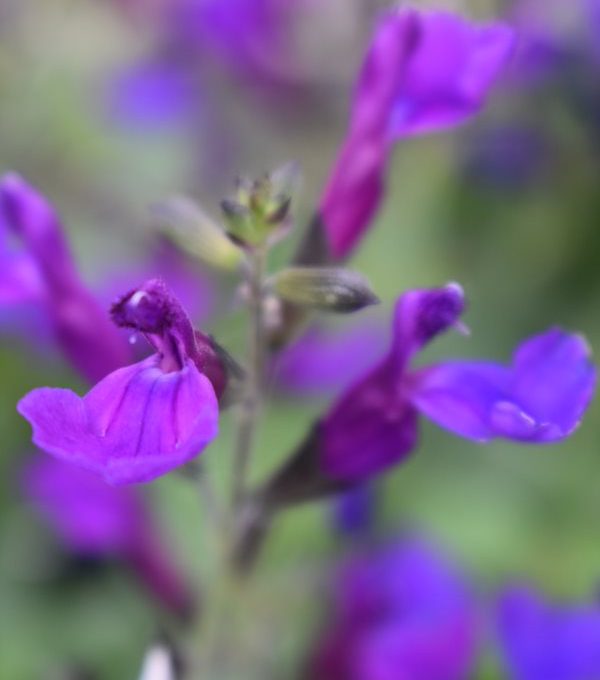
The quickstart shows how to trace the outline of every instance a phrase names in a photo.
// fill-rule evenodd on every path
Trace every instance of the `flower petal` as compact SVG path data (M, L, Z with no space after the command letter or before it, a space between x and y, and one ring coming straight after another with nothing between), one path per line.
M347 392L334 406L323 421L321 427L321 461L324 472L332 478L346 480L359 480L377 473L398 462L414 448L417 440L417 413L409 402L397 393L390 381L391 376L386 363Z
M524 342L516 352L513 363L513 380L511 389L516 401L539 421L554 424L564 437L570 434L578 425L593 396L596 382L596 370L591 361L590 347L582 336L565 333L557 327Z
M0 182L0 217L22 243L24 250L10 254L8 267L5 260L8 253L0 252L0 262L4 271L0 285L0 302L10 294L4 288L11 284L16 300L25 296L40 301L52 324L61 349L77 370L92 381L100 379L116 368L125 365L129 358L129 349L124 339L110 322L107 315L80 279L58 216L43 196L16 174L7 174Z
M477 632L476 615L471 596L455 569L427 545L415 540L392 544L381 550L356 555L337 573L335 582L333 622L318 646L314 659L312 678L323 680L354 678L374 680L458 680L466 677L475 657Z
M512 368L484 362L448 362L424 369L413 376L411 401L421 411L438 424L462 436L479 441L486 441L496 437L539 443L561 440L571 434L578 425L592 397L597 374L589 358L589 350L583 338L554 329L524 342L516 353Z
M151 521L141 497L131 489L110 487L96 475L48 456L39 456L28 462L23 475L24 491L47 521L51 524L67 546L76 553L95 556L123 554Z
M49 456L37 456L24 468L23 481L24 492L41 515L60 537L68 549L76 554L97 558L118 557L130 563L147 586L166 607L184 616L192 606L191 595L181 574L171 559L172 553L162 539L161 532L138 489L110 486L97 476L73 465L63 463Z
M394 313L393 326L394 334L391 353L391 358L395 365L395 369L399 372L403 371L407 363L412 356L439 334L454 326L461 329L459 319L465 308L465 298L461 286L455 283L450 283L439 288L411 290L403 294L397 301Z
M405 77L398 91L394 109L390 118L389 131L392 138L444 129L462 123L479 111L483 104L489 90L511 56L515 40L514 33L508 26L501 23L482 25L473 24L461 17L448 12L433 12L420 14L420 40L415 50Z
M158 367L160 359L155 355L142 362L116 371L103 380L82 399L69 390L45 388L35 390L19 401L18 410L33 426L35 444L57 457L99 473L110 483L114 485L149 481L195 457L218 433L218 408L215 393L208 379L198 371L190 359L181 371L165 373Z
M363 375L375 363L384 356L386 345L389 340L389 331L378 317L372 316L367 324L363 322L340 328L330 329L319 326L312 327L301 337L277 356L273 372L279 386L287 390L304 395L320 395L348 387Z
M416 13L412 11L385 14L376 29L373 40L361 71L355 92L349 132L330 175L320 205L320 212L332 256L336 261L346 258L364 233L381 202L384 188L384 176L390 151L388 135L389 115L397 89L406 69L406 65L416 38Z
M524 587L513 587L503 592L498 609L498 636L509 675L520 680L581 680L600 676L600 608L594 603L569 606L558 606L549 604L534 590Z

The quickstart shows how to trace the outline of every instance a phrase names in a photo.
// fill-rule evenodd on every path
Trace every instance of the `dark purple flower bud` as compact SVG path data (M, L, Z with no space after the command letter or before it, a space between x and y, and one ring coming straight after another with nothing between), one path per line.
M216 391L224 386L224 374L216 369L217 354L208 339L194 331L180 304L160 281L153 280L123 297L113 308L113 317L118 324L133 328L143 333L157 352L141 362L115 371L102 380L83 399L68 389L40 388L32 391L19 402L18 410L33 426L33 442L52 455L100 474L114 485L149 481L191 460L218 434L218 407Z
M398 300L394 320L394 336L388 356L352 387L337 401L320 424L320 455L323 472L337 480L357 481L397 463L413 449L417 441L417 416L420 411L438 424L461 436L481 442L500 437L531 443L555 442L569 436L579 424L595 392L596 370L590 359L589 347L581 337L555 328L526 341L519 347L511 367L487 362L447 362L416 370L410 368L410 358L436 335L453 326L460 328L459 318L464 306L462 291L455 283L439 289L409 291Z
M513 31L503 24L495 23L479 26L451 13L435 11L426 12L408 9L384 14L376 30L356 87L348 134L330 176L321 200L319 212L326 231L331 256L335 261L346 258L366 231L382 200L384 188L384 177L393 142L399 138L448 128L466 121L481 109L490 89L510 57L514 40Z
M4 177L0 183L0 225L8 227L22 245L21 249L11 253L7 245L0 250L2 261L0 289L3 301L21 302L26 300L38 302L49 316L61 349L75 367L90 380L95 381L128 362L130 355L126 342L111 324L107 315L83 283L76 269L58 217L45 199L17 175L11 174Z
M595 603L564 605L548 603L533 589L522 587L513 587L505 592L500 601L498 612L498 632L501 651L508 676L516 680L584 680L600 677L600 607Z
M50 458L40 456L29 462L24 471L23 482L24 492L41 515L56 532L66 547L75 554L95 558L119 558L130 564L144 583L164 606L181 615L188 614L193 602L184 579L170 559L168 550L161 539L160 532L142 496L137 490L111 487L96 476L85 471Z
M477 624L474 606L462 580L449 565L427 546L415 541L394 545L373 554L359 555L344 566L336 576L332 617L329 625L319 642L310 667L310 680L394 680L401 678L424 680L460 680L467 677L475 659Z

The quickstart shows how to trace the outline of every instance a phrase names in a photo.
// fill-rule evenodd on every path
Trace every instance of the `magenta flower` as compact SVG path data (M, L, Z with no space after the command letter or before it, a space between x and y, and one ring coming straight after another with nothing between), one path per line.
M130 356L126 341L112 325L104 311L83 283L76 268L58 216L42 196L17 175L9 174L0 181L0 277L0 304L7 305L33 302L40 305L48 315L60 347L75 367L90 380L95 381L128 362ZM23 246L12 249L8 243L8 229Z
M104 477L106 481L115 485L149 481L194 458L218 434L218 398L225 387L226 376L218 354L209 339L193 329L184 311L162 282L153 280L126 295L113 307L112 316L117 325L133 328L144 334L157 352L139 363L115 371L102 380L83 398L66 389L42 388L33 390L18 403L18 411L32 424L34 444L58 458L85 468Z
M348 133L325 188L319 208L332 257L337 260L347 257L367 228L382 200L385 173L393 142L400 138L449 128L466 121L481 109L491 87L508 61L513 47L514 37L510 28L500 23L475 25L460 17L446 12L420 12L408 9L385 13L377 27L356 86Z
M148 588L165 607L184 617L193 605L191 594L182 576L169 558L169 552L161 539L160 532L142 496L136 489L111 487L93 474L49 457L39 456L29 462L24 471L23 482L24 492L41 515L55 531L68 549L75 554L95 558L118 558L129 564Z
M501 599L498 614L498 622L500 645L508 676L513 680L589 680L600 677L600 606L595 603L568 606L548 604L533 590L521 587L507 590Z
M593 395L596 375L587 344L580 336L553 329L525 341L516 352L511 366L481 361L453 361L418 369L410 369L411 358L435 336L451 327L457 327L464 307L463 292L457 284L450 284L442 288L410 291L401 296L396 306L393 322L393 341L388 355L364 377L342 395L322 421L320 427L321 458L323 470L329 477L351 481L374 474L401 460L415 447L418 435L418 413L423 413L439 425L463 437L482 443L498 437L531 443L544 443L558 441L570 435L578 425Z
M466 677L474 659L477 628L473 604L465 586L452 568L429 548L417 542L393 545L382 551L357 557L342 568L336 579L333 616L328 628L319 643L311 665L310 680L459 680Z

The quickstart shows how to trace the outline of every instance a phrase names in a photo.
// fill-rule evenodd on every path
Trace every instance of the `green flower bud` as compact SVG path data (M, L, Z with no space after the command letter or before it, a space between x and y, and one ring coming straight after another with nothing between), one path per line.
M274 292L287 302L298 305L326 311L346 313L356 311L366 306L378 303L379 299L373 292L365 277L356 272L340 268L292 267L282 271L273 278L272 284Z
M158 223L159 230L191 256L215 268L230 270L237 268L243 257L243 253L231 240L221 226L191 199L181 196L175 196L155 205L153 209L154 216Z

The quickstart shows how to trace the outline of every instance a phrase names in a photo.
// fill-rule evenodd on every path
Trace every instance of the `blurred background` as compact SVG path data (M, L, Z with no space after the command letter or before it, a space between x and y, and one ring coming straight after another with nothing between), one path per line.
M309 0L279 16L277 25L262 22L242 33L225 21L196 26L191 20L175 27L164 19L167 0L0 0L0 163L3 172L16 170L44 193L60 212L84 278L105 303L151 267L158 244L150 206L176 192L193 196L213 215L239 173L256 176L293 158L304 173L294 235L276 250L273 264L286 262L311 215L346 128L352 86L378 11L388 3L371 0ZM451 333L438 340L418 361L453 356L507 360L519 340L555 324L580 332L600 351L600 238L596 232L600 211L600 22L596 32L585 1L438 2L478 19L501 17L516 24L544 56L515 62L480 115L459 130L402 141L395 150L385 203L351 265L367 275L383 304L368 317L385 335L391 306L402 290L459 280L468 295L470 338ZM549 448L524 447L502 442L481 446L456 438L423 421L421 445L408 460L376 483L375 520L381 536L394 536L407 528L428 538L456 563L485 602L507 581L528 580L556 599L592 599L600 584L600 495L598 489L600 428L597 403L572 439ZM0 433L0 679L11 680L38 678L134 678L148 643L170 624L122 560L82 558L70 552L22 491L22 469L32 454L28 425L16 414L15 403L26 391L38 385L84 386L56 350L13 309L0 310ZM349 547L336 528L330 502L290 510L276 521L239 620L246 656L271 663L271 676L249 663L246 677L291 678L324 614L322 605L328 570ZM145 489L174 559L193 583L210 583L215 564L196 491L190 482L172 473ZM258 480L284 458L336 391L315 397L279 391L274 380L251 474ZM235 277L198 270L197 321L236 356L244 351L244 313L235 297ZM229 473L232 415L224 415L219 438L204 455L209 471L223 483ZM492 649L482 652L480 677L502 677Z

